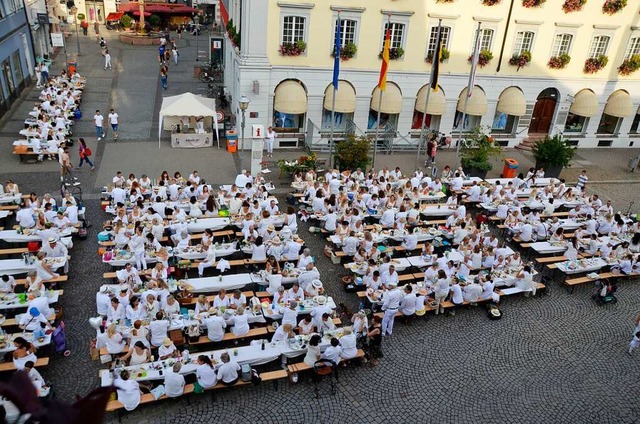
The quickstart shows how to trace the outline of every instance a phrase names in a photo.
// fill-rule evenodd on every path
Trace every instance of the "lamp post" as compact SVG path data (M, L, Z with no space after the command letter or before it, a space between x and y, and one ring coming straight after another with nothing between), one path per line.
M197 14L194 18L194 20L196 31L196 61L199 61L199 46L198 48L199 40L199 35L200 23L199 25L200 18Z
M79 36L78 28L77 15L78 10L76 6L71 7L71 11L74 17L77 46L77 54L80 55L81 51L80 49Z
M245 111L248 109L250 101L246 96L242 95L239 101L239 107L242 111L241 130L241 148L239 154L240 171L242 169L242 158L244 149L245 133Z

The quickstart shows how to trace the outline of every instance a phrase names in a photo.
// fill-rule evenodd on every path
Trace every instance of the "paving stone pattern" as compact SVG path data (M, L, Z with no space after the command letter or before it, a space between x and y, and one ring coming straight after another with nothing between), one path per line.
M209 393L143 407L122 417L124 424L225 422L233 423L329 423L438 422L519 423L633 423L639 420L638 410L640 358L626 354L640 293L637 281L620 285L617 305L598 307L590 300L591 287L579 287L571 295L557 282L551 282L547 296L534 298L514 297L505 299L502 306L504 319L490 322L481 307L458 310L456 317L428 316L408 326L397 323L393 336L383 340L384 357L379 366L341 370L335 395L330 395L328 381L320 384L321 398L315 399L313 384L305 380L293 386L281 381L277 392L271 384L218 391L213 398ZM97 387L100 364L89 359L89 341L94 334L87 321L95 312L95 294L108 267L102 264L97 253L96 233L106 216L99 208L97 175L85 170L79 173L83 182L88 219L94 223L87 241L76 241L72 253L71 269L61 304L64 308L70 357L52 354L51 364L40 372L53 384L58 398L68 401ZM12 162L0 175L2 179L14 178L23 189L40 193L58 191L58 175L55 165L15 165L16 159L3 154L3 161ZM344 294L340 279L345 269L331 263L321 252L325 242L320 236L308 234L308 224L301 224L301 233L314 253L325 285L332 296L352 308L359 306L355 294ZM108 96L114 101L121 94L109 94L110 83L96 83L102 73L98 58L86 54L81 60L95 63L86 73L90 79L84 100L88 110ZM4 154L10 151L10 142L37 95L33 90L1 123L0 140ZM598 186L617 202L629 201L635 196L627 186ZM133 61L140 55L120 51L120 47L113 38L110 43L113 57ZM212 173L212 181L219 183L230 181L234 175L218 174L213 170L200 170ZM136 75L120 74L118 84L133 85L138 80ZM92 136L91 125L77 126L77 135ZM102 144L96 150L96 161L99 167L104 148ZM188 163L176 163L183 173L189 171ZM192 53L187 46L180 51L182 59ZM106 422L118 422L117 414L109 414ZM139 101L148 104L148 99L141 91ZM91 44L83 39L84 51L89 51ZM383 156L385 161L392 162L394 156ZM115 67L130 65L115 61ZM191 75L181 76L187 83Z

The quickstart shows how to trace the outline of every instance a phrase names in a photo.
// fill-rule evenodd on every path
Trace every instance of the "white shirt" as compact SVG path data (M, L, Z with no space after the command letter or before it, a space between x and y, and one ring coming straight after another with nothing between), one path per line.
M199 364L196 369L196 374L198 383L204 388L209 388L213 386L217 383L217 377L215 372L209 365L205 364Z
M238 372L241 368L237 362L231 360L226 363L224 363L220 366L217 372L218 378L226 383L234 382L233 381L238 379Z
M220 341L224 338L225 330L227 325L223 318L218 316L211 316L202 321L207 329L208 338L212 341Z
M166 395L169 397L177 397L183 394L185 383L184 376L179 373L176 373L171 370L167 370L164 382Z
M93 116L95 126L100 127L102 127L104 117L101 115L96 114L94 117Z
M170 325L169 321L161 320L155 320L150 322L149 327L151 334L151 341L152 345L157 346L161 346L165 338L167 338L167 332Z
M123 380L118 378L113 382L117 390L117 399L123 404L124 408L128 411L132 411L139 405L141 396L138 382L134 380Z
M404 295L404 296L400 303L400 312L406 315L413 315L416 310L416 302L417 298L415 293L409 293Z
M241 315L236 315L232 317L232 320L234 325L232 331L234 335L239 336L245 335L249 332L250 328L248 322L248 318L246 314Z
M109 113L108 117L111 124L118 124L118 120L119 116L117 113L113 112L114 113Z

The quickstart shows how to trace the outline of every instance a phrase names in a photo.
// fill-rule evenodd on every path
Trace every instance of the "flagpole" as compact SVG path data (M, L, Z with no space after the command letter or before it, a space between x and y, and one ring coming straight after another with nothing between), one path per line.
M420 155L421 151L421 146L422 142L425 137L426 123L427 110L430 98L431 92L431 88L430 83L427 87L427 91L425 105L425 109L423 115L420 135L419 139L417 152L416 159L416 170L419 166Z
M419 166L419 162L421 147L421 143L425 137L426 123L426 119L428 107L429 102L432 88L431 86L433 81L433 75L431 75L429 84L427 86L427 92L425 102L425 107L422 120L421 129L416 158L416 171ZM437 37L433 55L433 64L437 60L439 60L439 52L441 40L441 25L442 19L440 19L438 25L438 35ZM431 73L433 74L434 68L432 67ZM427 144L425 143L425 149ZM427 151L427 156L429 153ZM437 79L435 82L437 83Z
M475 68L477 65L477 58L479 46L479 41L481 22L478 22L476 33L476 43L474 47L473 59L472 60L472 65L469 77L469 82L465 99L463 104L462 117L461 121L459 125L458 137L456 143L456 155L454 169L456 169L458 164L460 146L462 138L462 133L464 125L469 98L472 91L475 78Z
M376 130L375 132L374 147L372 164L372 168L375 168L375 164L377 149L377 145L379 133L380 121L382 98L384 94L384 90L378 90L380 91L380 95L378 105L376 124Z
M336 91L336 87L334 86L332 91L333 93L331 112L331 117L330 140L330 145L329 168L332 169L333 157L334 137L335 115L335 107Z

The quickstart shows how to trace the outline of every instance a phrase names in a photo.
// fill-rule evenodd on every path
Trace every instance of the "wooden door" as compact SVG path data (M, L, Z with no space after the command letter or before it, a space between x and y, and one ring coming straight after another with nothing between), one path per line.
M543 98L536 101L534 108L529 129L529 134L534 134L538 133L547 134L551 126L555 109L556 100L552 98Z

